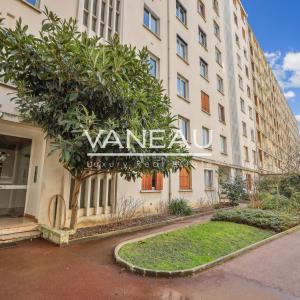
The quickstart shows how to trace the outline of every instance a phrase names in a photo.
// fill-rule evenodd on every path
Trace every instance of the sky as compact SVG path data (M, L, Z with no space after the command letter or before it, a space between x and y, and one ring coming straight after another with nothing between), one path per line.
M288 102L294 113L300 125L300 31L300 0L242 0L244 7L248 14L248 20L258 40L284 91Z

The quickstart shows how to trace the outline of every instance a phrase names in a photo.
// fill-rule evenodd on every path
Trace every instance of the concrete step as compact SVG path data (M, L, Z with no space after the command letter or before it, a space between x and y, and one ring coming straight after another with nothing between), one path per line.
M31 230L33 231L22 232L0 235L0 244L9 243L11 243L23 240L32 239L40 237L41 233L39 230Z
M15 227L1 228L0 231L0 237L5 235L9 235L12 234L28 232L37 230L38 228L38 224L33 222L33 223L26 224L22 225L14 226Z

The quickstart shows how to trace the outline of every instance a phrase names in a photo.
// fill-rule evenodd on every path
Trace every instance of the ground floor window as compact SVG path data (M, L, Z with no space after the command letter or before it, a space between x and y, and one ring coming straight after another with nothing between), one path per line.
M208 189L212 189L213 187L213 171L211 170L204 170L204 176L205 188Z
M163 190L163 175L160 173L155 173L153 174L144 174L142 178L142 190L145 191L159 191Z
M190 190L192 188L191 181L191 174L190 170L184 168L180 170L179 177L179 184L180 190Z

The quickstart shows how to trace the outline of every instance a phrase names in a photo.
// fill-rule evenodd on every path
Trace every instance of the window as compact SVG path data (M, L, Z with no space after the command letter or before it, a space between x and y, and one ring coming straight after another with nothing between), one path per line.
M40 0L25 0L26 2L34 6L39 7L39 4Z
M253 118L253 110L249 105L249 116L252 121Z
M247 86L247 95L250 99L251 97L251 90L249 86Z
M202 91L201 92L201 105L202 111L207 112L205 113L210 113L210 105L209 96L205 93Z
M106 1L102 1L101 7L101 11L100 26L100 36L103 37L104 37L105 33L105 29L106 13Z
M236 14L234 12L234 21L236 25L237 27L238 25L238 19Z
M236 45L240 48L240 43L239 38L237 34L235 34Z
M163 175L160 173L156 173L152 174L144 174L142 177L142 191L159 191L163 190Z
M177 92L178 96L179 96L187 100L188 98L188 81L179 75L177 77Z
M85 0L84 3L83 21L83 25L87 27L88 25L89 9L89 0ZM31 0L33 1L26 1L32 4L33 2L37 2L35 1Z
M225 112L224 105L223 107L220 103L218 106L219 121L221 121L219 122L225 123Z
M251 174L246 174L246 180L247 186L247 190L250 191L252 190L252 179Z
M220 50L216 47L215 49L216 61L221 67L222 65L222 54Z
M239 86L242 91L243 89L243 80L241 76L239 76Z
M240 99L241 109L242 112L245 113L245 101L242 99Z
M204 170L204 178L205 188L208 189L212 189L214 184L213 179L213 171L211 170Z
M255 142L255 133L253 129L251 129L251 138L252 142Z
M220 27L214 20L214 33L216 37L220 40Z
M201 57L200 59L200 75L206 79L208 79L208 65Z
M152 76L156 78L158 78L159 68L159 60L155 57L151 55L149 57L149 71Z
M198 12L205 20L206 16L205 6L204 4L201 0L198 0Z
M184 24L186 25L187 21L186 10L181 4L178 0L176 3L176 15L179 20Z
M255 150L252 151L253 164L256 165L257 165L257 155Z
M241 69L242 62L241 64L241 58L239 54L237 54L237 59L238 65Z
M207 48L207 36L203 30L199 27L198 29L199 43L205 48Z
M120 23L120 17L121 1L119 0L117 0L116 7L115 25L115 30L118 34L120 30L119 31Z
M179 175L179 185L180 190L191 190L192 187L191 182L191 171L187 170L189 169L183 168L185 169L181 169Z
M247 61L248 59L247 52L245 48L244 50L244 56Z
M222 78L218 75L217 76L217 90L222 93L224 93L224 83Z
M245 122L242 122L243 136L246 137L247 137L247 126Z
M208 146L210 142L210 132L208 128L204 127L202 127L202 146Z
M113 17L113 1L111 0L109 0L108 15L108 39L110 39L112 34L112 30L113 22L112 23Z
M94 0L93 2L92 17L92 31L95 32L96 32L97 21L98 19L97 15L98 11L98 0Z
M187 141L189 141L190 133L190 121L188 119L181 117L179 117L179 128L186 140Z
M187 45L185 41L183 40L177 35L177 53L182 59L187 60Z
M216 13L219 15L219 5L218 0L213 0L213 7Z
M244 28L242 28L242 35L244 40L246 40L246 33Z
M221 153L223 154L227 154L227 141L226 137L225 137L221 135L220 138L220 143Z
M153 16L153 15L149 10L145 8L144 11L144 25L151 31L156 34L158 34L159 30L159 22L157 17Z
M245 66L245 72L248 79L249 77L249 70L247 66Z
M246 162L249 162L249 154L248 147L244 146L244 157Z

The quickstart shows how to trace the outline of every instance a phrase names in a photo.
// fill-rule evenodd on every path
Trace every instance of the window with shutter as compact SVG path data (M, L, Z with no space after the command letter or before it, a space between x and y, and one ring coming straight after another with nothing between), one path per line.
M159 191L163 190L163 174L161 173L156 173L154 174L144 174L142 178L142 190L145 191Z
M210 113L210 109L209 96L205 93L202 90L201 95L201 107L204 112L209 113Z
M179 178L180 184L180 190L190 190L191 188L191 175L190 171L184 168L180 170Z

